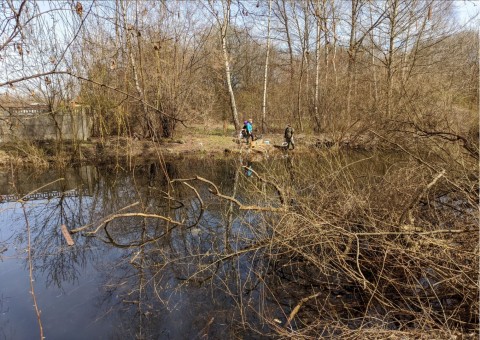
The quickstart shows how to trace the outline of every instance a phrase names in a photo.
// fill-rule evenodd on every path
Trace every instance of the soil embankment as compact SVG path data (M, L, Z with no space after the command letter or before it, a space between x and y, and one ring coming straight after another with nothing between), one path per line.
M281 152L283 139L280 134L265 135L262 139L255 141L253 147L247 145L231 135L227 136L207 134L194 134L190 136L186 135L178 138L163 139L158 142L122 137L92 138L85 142L77 143L65 142L61 143L53 142L30 143L25 142L5 144L0 147L0 166L5 166L10 164L21 165L40 165L45 166L52 163L62 164L66 166L80 162L85 162L95 164L122 162L126 160L150 160L165 157L169 158L195 156L222 157L248 151L259 154L277 152ZM315 138L300 136L296 142L295 152L301 152L315 146Z
M265 134L254 143L253 147L248 146L237 138L232 127L226 131L218 127L206 128L202 126L198 126L188 129L180 130L174 138L155 141L144 139L120 137L91 138L87 141L74 143L65 141L21 142L0 145L0 166L5 166L10 164L45 167L51 164L69 166L78 163L102 164L122 162L133 160L140 161L147 161L164 157L170 158L191 156L222 157L247 151L260 155L264 153L282 152L286 151L281 146L284 140L281 133ZM314 148L344 147L349 148L372 148L371 140L348 138L344 136L336 138L328 135L296 134L295 139L295 153L302 152Z

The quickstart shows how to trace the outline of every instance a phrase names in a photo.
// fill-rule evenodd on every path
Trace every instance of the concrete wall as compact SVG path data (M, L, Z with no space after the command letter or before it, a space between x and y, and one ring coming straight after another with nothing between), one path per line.
M80 141L87 140L91 135L91 130L92 124L86 108L80 107L65 111L54 113L43 107L31 107L27 108L10 108L5 111L0 111L0 142L5 142L21 140L69 140Z

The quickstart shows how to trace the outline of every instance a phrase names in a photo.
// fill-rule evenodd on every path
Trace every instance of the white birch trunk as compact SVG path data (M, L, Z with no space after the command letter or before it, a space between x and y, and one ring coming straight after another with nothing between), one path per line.
M266 114L267 92L268 70L269 64L270 42L270 31L271 9L271 1L273 0L268 0L268 4L269 8L268 13L267 32L266 51L265 67L264 78L263 94L262 109L262 133L266 133Z
M316 48L315 46L316 52L316 60L315 58L316 66L315 80L314 97L314 111L317 131L320 131L321 127L321 122L319 114L319 85L320 63L320 44L321 24L320 20L321 20L319 13L319 4L317 0L316 9Z
M222 41L222 49L224 60L226 76L228 90L230 99L230 103L232 112L233 120L236 130L239 130L240 126L236 105L235 96L233 90L231 79L231 74L229 56L227 46L227 32L229 24L230 16L230 0L226 0L226 3L223 4L224 16L221 29Z

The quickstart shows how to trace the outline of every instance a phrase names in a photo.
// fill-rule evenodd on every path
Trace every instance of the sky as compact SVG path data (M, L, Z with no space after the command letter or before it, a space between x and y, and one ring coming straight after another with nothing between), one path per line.
M480 24L480 0L454 0L456 9L456 20L461 25L465 25L464 28L469 29L479 30ZM0 71L1 69L0 80L8 77L8 74L12 75L12 69L25 67L22 60L22 64L13 63L11 67L4 67L4 63L7 55L3 55L3 60L0 54ZM50 8L47 6L48 2L39 1L38 4L41 11L45 11ZM55 29L67 36L67 41L71 35L63 29L62 30L61 24L55 27ZM46 26L51 26L49 23L51 18L45 15ZM5 87L0 89L0 95L10 88ZM91 4L91 2L85 1L84 4ZM69 29L73 29L78 26L73 26ZM84 5L86 11L88 6ZM447 0L438 0L441 1L449 1ZM12 50L15 54L17 52ZM241 0L246 2L247 0Z
M458 19L461 24L465 24L470 21L472 21L467 25L471 25L478 29L480 22L479 14L480 10L480 0L456 0L457 9L457 13Z

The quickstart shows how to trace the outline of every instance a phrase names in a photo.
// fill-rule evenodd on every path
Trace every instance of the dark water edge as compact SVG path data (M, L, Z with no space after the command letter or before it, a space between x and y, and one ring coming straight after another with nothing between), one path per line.
M243 332L235 311L235 296L230 293L230 280L234 286L239 266L249 267L246 257L239 262L215 268L215 278L211 278L213 271L209 268L192 277L211 257L226 251L224 211L218 201L205 199L203 205L209 205L199 224L188 228L174 228L157 219L145 219L133 216L122 218L109 223L109 233L100 232L93 237L83 233L73 235L75 246L68 247L60 231L60 225L65 224L70 230L96 222L135 202L141 202L131 212L154 213L185 221L194 221L198 218L199 202L193 191L179 183L172 193L175 199L166 200L167 178L190 178L197 175L213 181L227 193L232 191L233 178L240 165L230 160L207 161L191 159L164 164L152 163L126 170L116 167L95 168L91 166L57 172L53 170L41 173L22 170L2 173L0 215L0 339L31 339L39 337L39 329L29 285L27 246L27 222L30 227L35 293L41 316L44 333L47 339L97 339L158 338L165 339L202 338L206 333L212 338L236 337ZM242 226L243 221L235 220L229 231L232 240L227 240L230 249L241 247L251 233ZM53 183L26 197L23 205L14 200L51 182ZM198 188L203 196L207 197L206 188ZM142 245L148 239L149 243Z

